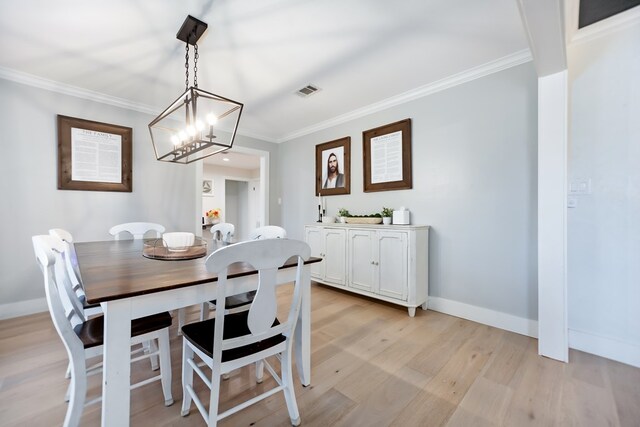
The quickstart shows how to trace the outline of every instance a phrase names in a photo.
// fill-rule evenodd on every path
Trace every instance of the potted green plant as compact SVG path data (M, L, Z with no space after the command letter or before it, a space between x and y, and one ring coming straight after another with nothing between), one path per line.
M381 215L383 219L383 224L387 225L391 224L391 218L393 214L393 208L382 207Z
M349 211L348 210L344 208L340 208L338 212L339 221L342 223L345 223L346 221L346 217L349 217L350 215Z

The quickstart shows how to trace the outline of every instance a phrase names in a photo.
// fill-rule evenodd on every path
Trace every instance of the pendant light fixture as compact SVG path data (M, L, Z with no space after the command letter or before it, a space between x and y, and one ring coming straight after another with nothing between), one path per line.
M176 37L186 43L185 68L185 92L148 125L157 160L186 164L196 161L228 149L232 147L243 108L243 104L198 88L197 72L199 55L197 42L207 28L208 24L188 15ZM194 49L193 85L189 87L189 54L190 44Z

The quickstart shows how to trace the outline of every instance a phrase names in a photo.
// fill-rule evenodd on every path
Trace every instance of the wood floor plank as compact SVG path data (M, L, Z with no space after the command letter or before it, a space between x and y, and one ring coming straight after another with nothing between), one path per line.
M450 358L427 384L422 392L408 404L394 421L392 425L418 425L426 420L434 425L445 425L450 418L470 387L482 370L504 332L491 327L477 325L472 336L452 353Z
M613 361L605 360L609 382L608 387L612 392L616 406L617 414L621 426L628 427L637 427L640 423L640 369Z
M533 343L528 348L521 367L516 374L514 380L514 394L505 416L504 425L525 426L553 426L559 424L560 414L560 405L566 372L564 363L543 357L537 355L537 347Z
M502 425L507 409L513 394L513 390L506 386L480 376L476 380L465 395L463 399L447 424L448 426L471 425Z
M537 340L432 311L418 311L415 318L408 317L405 309L314 284L312 288L312 385L306 388L297 383L295 390L303 425L308 426L476 426L598 426L605 425L638 427L640 416L640 369L571 350L569 365L537 355ZM68 382L64 377L67 362L65 350L47 312L21 318L0 321L0 426L15 427L61 425L67 406L63 399ZM204 422L193 405L187 418L179 415L182 396L180 373L182 338L177 335L177 320L170 328L174 405L164 407L161 389L157 382L131 392L131 426L203 426ZM278 393L220 422L219 426L289 426L290 422L283 396ZM275 382L267 373L263 384L256 384L253 367L231 372L230 378L221 384L221 408L227 408L248 397L257 395ZM101 408L98 404L85 408L80 425L91 427L100 426ZM148 360L132 364L132 379L139 379L151 375ZM89 394L96 397L101 391L100 375L89 378ZM198 320L199 306L187 309L187 322ZM279 300L284 301L292 296L289 290L278 291ZM195 389L206 396L207 388L196 380Z

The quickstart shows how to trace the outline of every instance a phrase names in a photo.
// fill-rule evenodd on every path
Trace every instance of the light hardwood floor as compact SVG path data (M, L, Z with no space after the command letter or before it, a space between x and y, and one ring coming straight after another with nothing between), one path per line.
M640 369L635 368L577 351L570 351L570 365L537 356L537 340L435 312L418 310L415 318L409 318L405 309L313 284L312 290L312 385L307 388L297 387L296 394L304 426L639 426L640 422ZM63 398L67 384L64 374L67 362L66 354L47 313L0 321L0 426L53 426L62 424L66 408ZM132 426L202 426L204 422L193 405L189 417L180 417L181 389L180 383L181 341L176 335L176 321L171 329L174 406L164 407L159 383L154 383L132 392ZM219 423L224 426L288 426L289 422L283 395L279 393ZM260 385L254 383L252 369L235 371L223 384L223 409L273 384L271 378ZM85 408L81 425L98 426L100 419L100 404ZM146 360L133 365L132 374L135 379L150 373ZM100 391L100 377L95 375L89 381L89 396L97 396ZM189 318L196 320L196 308L189 311Z

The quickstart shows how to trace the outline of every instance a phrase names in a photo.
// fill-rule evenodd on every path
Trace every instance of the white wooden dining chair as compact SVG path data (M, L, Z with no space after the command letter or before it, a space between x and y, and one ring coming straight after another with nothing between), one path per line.
M160 238L165 231L165 227L159 224L146 222L131 222L129 223L124 223L116 225L110 228L109 233L113 236L115 240L121 240L126 233L130 234L134 240L144 239L145 235L153 230L154 237ZM183 308L178 309L178 315L179 325L182 325L186 316L184 307ZM151 360L153 370L157 369L157 359L152 357ZM144 348L146 353L150 352L149 343L145 343Z
M79 269L73 238L70 232L59 228L49 229L49 234L61 240L65 246L64 255L65 262L68 272L68 276L72 285L72 287L83 306L85 316L90 316L103 313L100 304L88 304L86 301L86 297Z
M231 223L219 223L214 225L209 229L212 235L214 240L218 239L225 243L231 243L233 237L235 232L235 226Z
M220 303L215 318L183 326L183 353L182 370L183 400L181 414L185 416L189 414L192 399L209 426L215 426L218 421L278 392L283 392L292 425L300 425L300 417L295 397L292 370L292 343L301 303L301 283L303 264L310 256L310 248L305 242L286 239L267 239L239 243L221 248L209 256L206 261L207 270L218 274L217 299ZM229 371L263 361L264 365L277 382L278 386L218 414L218 404L220 392L220 377ZM224 303L227 297L237 291L230 287L227 280L229 266L237 262L246 262L259 271L257 279L248 279L257 292L249 311L225 315ZM281 322L276 316L278 311L277 288L286 284L277 282L277 270L291 257L297 257L296 281L285 283L294 287L286 319ZM208 411L194 390L193 379L195 371L210 390ZM281 378L265 359L276 354L280 364ZM211 374L205 373L198 365L196 356L211 369ZM262 381L262 369L256 369L257 381Z
M281 227L273 225L269 225L265 226L259 227L250 232L249 235L248 240L268 239L281 238L286 238L287 234L285 229Z
M255 291L253 291L227 297L225 306L228 313L232 313L247 310L255 295ZM286 238L286 231L283 227L269 225L254 229L249 235L248 240L257 240L279 238ZM215 300L213 300L202 304L200 314L200 321L204 320L208 315L209 311L215 309Z
M146 222L131 222L116 225L110 228L109 232L116 240L120 240L125 232L132 235L134 239L143 239L148 232L155 231L155 237L160 237L165 231L165 227L159 224Z
M55 327L66 349L72 369L70 385L65 398L69 403L63 425L66 427L79 425L84 406L100 401L101 397L86 401L87 383L87 376L102 372L102 362L87 368L87 360L103 354L103 338L104 320L101 315L90 319L84 318L82 311L77 309L78 305L74 303L75 292L66 290L71 288L70 281L68 287L64 282L69 281L67 267L64 258L64 244L58 239L49 235L33 236L32 240L37 261L43 273L46 297L49 311ZM171 390L171 370L168 328L171 324L171 316L166 312L132 321L131 330L132 337L131 341L132 345L151 340L158 340L158 349L155 354L160 356L160 374L130 386L136 388L156 380L161 380L165 406L171 405L173 401ZM149 356L133 357L132 362Z
M67 276L69 280L65 280L63 284L70 284L78 299L78 301L70 297L70 301L75 307L77 311L83 311L84 318L102 314L102 307L98 304L91 304L87 303L83 285L77 260L77 256L71 233L63 229L58 228L49 230L49 234L61 240L64 246L64 252L63 256L68 274ZM158 362L158 358L155 354L156 350L152 347L156 344L152 341L143 342L143 348L146 354L150 356L151 369L156 371L159 367ZM70 363L66 373L66 378L70 378L71 368ZM69 291L68 287L64 288Z

